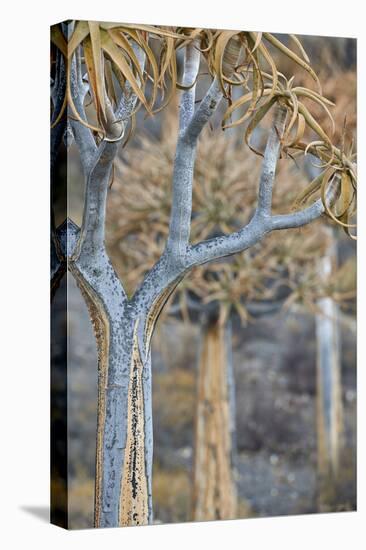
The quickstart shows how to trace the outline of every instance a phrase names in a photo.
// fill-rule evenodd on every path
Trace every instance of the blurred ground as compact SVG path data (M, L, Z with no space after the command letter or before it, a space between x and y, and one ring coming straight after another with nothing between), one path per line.
M246 328L234 331L234 367L236 384L238 467L238 488L240 500L239 517L284 515L317 512L315 406L315 356L314 323L310 314L291 314L265 318ZM191 477L196 356L199 342L199 327L175 321L161 323L157 330L153 352L154 462L153 489L155 522L177 522L190 520ZM96 410L96 352L92 330L87 311L75 283L70 276L68 299L69 303L69 507L71 528L93 527L93 492ZM339 491L333 510L350 510L356 507L355 459L356 437L356 384L355 331L342 326L342 367L346 449L344 453Z

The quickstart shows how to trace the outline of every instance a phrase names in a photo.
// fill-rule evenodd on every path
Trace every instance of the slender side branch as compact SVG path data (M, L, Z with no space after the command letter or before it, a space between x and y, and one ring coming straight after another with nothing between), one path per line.
M324 205L320 197L318 200L308 207L300 211L283 215L279 215L271 217L271 230L276 230L300 227L309 223L320 217L320 215L324 213ZM336 173L329 187L326 198L327 204L332 204L339 192L340 179L340 175Z
M274 216L271 218L271 222L272 230L286 229L300 227L307 224L316 219L324 212L324 207L320 198L315 203L308 207L300 211L288 214Z
M259 242L269 230L268 220L256 213L248 224L243 228L237 232L207 240L190 247L187 256L189 267L200 265L219 258L231 255L235 253L243 251Z
M69 112L71 126L75 141L79 149L81 162L84 174L87 175L92 167L94 158L97 152L97 146L91 130L81 123L73 118L72 113ZM84 101L89 89L89 85L83 81L80 47L78 47L71 61L71 74L70 85L74 104L81 118L86 121L86 116L84 106Z
M172 203L167 251L172 254L175 258L183 259L185 255L189 241L192 205L192 188L194 164L196 149L196 143L186 139L185 132L194 114L196 83L200 62L200 52L195 46L195 44L191 44L186 47L185 54L183 81L183 86L188 87L182 93L180 105L179 130L179 134L174 165L173 184Z

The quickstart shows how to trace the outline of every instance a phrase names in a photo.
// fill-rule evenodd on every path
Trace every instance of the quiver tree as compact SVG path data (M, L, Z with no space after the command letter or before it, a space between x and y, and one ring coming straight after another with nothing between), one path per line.
M192 500L192 518L198 520L232 518L236 516L237 502L235 463L235 409L233 395L235 391L232 365L231 320L244 325L259 317L280 311L282 305L300 304L312 314L318 315L317 302L336 292L337 285L330 288L328 279L321 283L316 266L328 249L329 236L324 224L319 221L304 228L286 231L269 237L262 244L215 263L208 263L198 267L179 286L164 310L165 314L200 324L200 343L197 361L197 392L195 419ZM160 139L144 134L136 145L131 145L116 166L116 178L109 197L107 224L107 246L119 274L131 290L162 254L169 226L170 205L168 199L174 158L176 127L176 109L170 107L164 113ZM244 225L250 218L257 202L256 191L259 166L253 162L252 155L221 132L206 130L197 150L193 185L191 239L196 242ZM280 164L277 175L281 184L273 191L273 210L278 211L294 201L304 178L302 171L286 164ZM337 291L337 300L344 300L346 293Z
M55 60L65 67L63 85L66 90L61 108L53 114L53 129L63 122L68 109L69 129L78 148L85 179L85 198L82 224L79 230L71 223L74 238L68 238L65 259L83 294L94 325L98 349L98 412L95 499L95 526L137 525L150 523L152 519L151 473L152 463L151 364L150 346L156 321L167 300L179 283L194 267L240 252L258 244L272 231L303 226L319 218L324 211L343 225L348 226L348 212L354 202L348 200L347 212L334 213L333 206L349 197L349 189L355 185L353 158L345 158L301 101L304 91L293 86L293 81L278 75L275 64L266 44L270 44L302 66L318 82L296 38L294 40L303 58L299 57L270 34L192 29L162 29L155 27L86 22L78 22L73 30L73 23L52 28L52 41L61 53ZM172 179L172 193L169 229L163 252L132 295L127 294L110 261L105 246L106 200L114 162L121 141L127 142L137 108L142 104L150 115L154 112L158 90L165 91L165 102L177 84L175 48L184 48L178 136ZM273 107L274 114L265 149L259 181L257 205L248 222L234 231L192 244L190 237L194 162L199 137L221 102L230 101L232 86L242 86L241 105L250 103L246 115L234 123L249 122L246 132L247 144L254 128ZM272 194L277 164L281 151L285 153L310 151L328 164L323 179L317 180L300 200L313 199L310 204L286 214L272 214ZM212 80L201 101L196 105L196 90L202 56L205 57ZM318 92L306 91L304 95L326 107L327 101ZM319 137L308 145L304 138L307 125ZM161 53L157 60L148 43L155 36ZM235 103L224 114L223 123L227 125ZM147 80L153 82L149 99L144 91ZM322 196L313 198L319 190ZM269 66L269 74L262 69Z

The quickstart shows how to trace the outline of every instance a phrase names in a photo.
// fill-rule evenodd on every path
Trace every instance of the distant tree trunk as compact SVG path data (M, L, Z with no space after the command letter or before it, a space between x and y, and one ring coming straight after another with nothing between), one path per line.
M318 307L321 311L316 317L317 357L317 430L318 460L318 504L321 509L325 509L335 503L342 441L342 398L341 375L339 314L338 307L332 298L326 297L318 301ZM336 253L336 244L330 229L329 231L330 244L325 255L319 262L319 269L320 277L324 280L329 276L337 260Z
M201 349L198 362L198 377L195 434L194 444L195 448L193 474L193 519L197 521L235 518L237 513L237 495L235 483L235 474L233 461L235 444L235 412L232 357L231 350L231 326L229 322L224 325L220 324L217 318L206 318L202 326Z

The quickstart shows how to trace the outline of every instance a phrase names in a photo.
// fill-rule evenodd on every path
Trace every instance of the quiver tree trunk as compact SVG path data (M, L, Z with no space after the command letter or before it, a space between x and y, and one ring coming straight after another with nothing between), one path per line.
M136 295L136 301L128 302L120 294L119 282L108 259L101 250L90 262L90 249L83 263L82 254L77 261L69 266L76 279L86 301L93 324L98 348L98 398L95 496L95 527L145 525L152 522L152 464L153 442L151 368L150 342L159 313L176 284L169 285L160 292L157 284L157 292L145 299L144 293Z
M217 318L206 318L202 324L201 348L198 360L198 372L194 450L193 481L193 519L198 521L207 520L230 519L236 517L237 507L237 495L235 483L234 453L235 447L235 415L233 371L231 348L231 326L229 321L224 325L220 323Z
M339 313L337 304L331 297L324 297L317 303L319 312L316 316L317 364L316 384L317 388L317 435L318 489L318 503L320 508L325 508L335 503L342 445L342 397L341 374ZM329 229L330 243L324 256L319 262L319 275L325 281L330 274L337 261L336 248L336 243Z
M152 435L151 392L151 370L150 351L143 341L139 327L144 326L144 319L131 317L123 320L117 317L113 319L94 302L90 301L89 308L95 331L98 345L98 402L95 493L95 526L144 525L152 521L151 489L152 457L153 444Z

